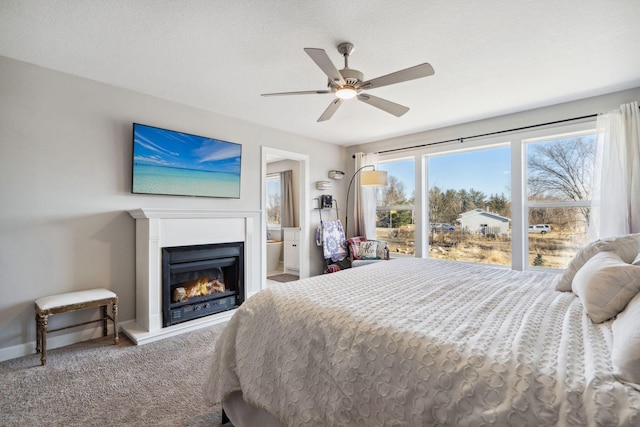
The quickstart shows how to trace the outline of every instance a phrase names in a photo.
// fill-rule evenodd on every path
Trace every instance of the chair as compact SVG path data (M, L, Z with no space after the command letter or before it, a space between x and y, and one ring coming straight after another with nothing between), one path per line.
M346 240L349 251L350 267L356 267L389 259L389 251L387 242L378 240L368 240L363 236L357 236Z

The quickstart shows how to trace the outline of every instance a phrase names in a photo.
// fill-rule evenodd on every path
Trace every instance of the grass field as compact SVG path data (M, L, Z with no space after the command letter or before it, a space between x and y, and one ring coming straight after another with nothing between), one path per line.
M429 237L430 251L429 256L433 258L509 266L512 260L510 237L494 236L485 236L454 231L454 232L431 233ZM545 234L529 234L529 265L551 268L565 268L578 250L586 244L586 236L567 232L552 231ZM413 229L409 226L397 229L378 228L376 233L378 239L387 241L391 252L410 255L414 253L415 242Z

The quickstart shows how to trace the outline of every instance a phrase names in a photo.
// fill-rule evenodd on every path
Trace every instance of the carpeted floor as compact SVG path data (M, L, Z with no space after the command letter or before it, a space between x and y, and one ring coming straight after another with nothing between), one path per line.
M285 273L281 273L283 274L278 274L271 276L268 277L269 280L271 280L279 282L287 282L294 281L299 279L299 277L300 276L291 274Z
M121 333L119 345L114 346L112 336L47 351L47 365L40 366L39 355L34 354L0 363L0 426L179 426L184 427L217 426L220 422L221 407L206 405L201 389L212 355L215 342L224 325L216 325L137 347Z

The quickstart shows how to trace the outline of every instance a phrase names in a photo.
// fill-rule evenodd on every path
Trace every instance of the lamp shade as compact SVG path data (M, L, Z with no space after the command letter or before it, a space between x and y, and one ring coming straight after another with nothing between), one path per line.
M374 170L372 171L362 171L360 177L360 185L364 187L387 187L387 171L378 171Z

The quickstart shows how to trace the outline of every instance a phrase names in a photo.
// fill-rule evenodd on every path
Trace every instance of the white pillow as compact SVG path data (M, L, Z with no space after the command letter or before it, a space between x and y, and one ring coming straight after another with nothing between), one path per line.
M360 242L359 255L361 259L377 259L377 242L375 241Z
M603 251L614 251L623 260L627 263L631 263L638 253L640 253L640 233L612 237L595 241L588 244L577 253L571 261L564 273L556 284L556 290L561 291L572 291L572 280L580 268L595 255Z
M573 278L572 289L579 297L588 315L594 323L601 323L614 317L625 308L628 303L640 290L640 267L625 263L615 252L599 252L583 265Z
M633 265L640 266L640 252L632 263Z
M614 376L640 391L640 292L629 303L624 311L620 313L612 325L613 344L611 352L613 371Z
M379 259L385 259L386 257L386 253L387 243L384 241L377 241L376 257Z

